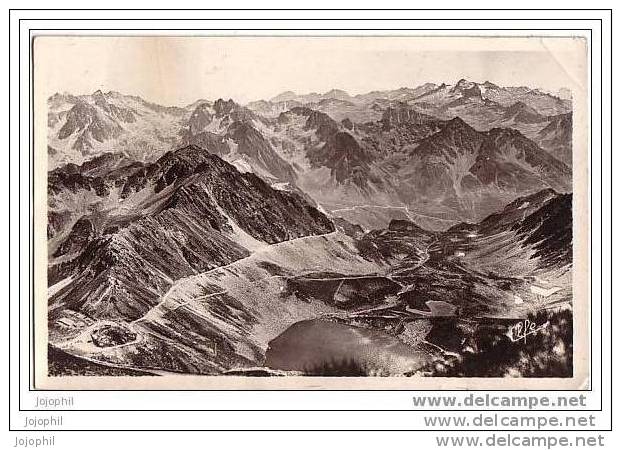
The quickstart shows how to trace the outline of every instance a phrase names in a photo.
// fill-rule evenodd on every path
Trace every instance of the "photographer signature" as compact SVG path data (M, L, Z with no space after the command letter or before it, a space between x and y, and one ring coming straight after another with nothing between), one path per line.
M522 340L526 343L527 336L535 334L544 329L548 327L549 321L542 324L538 325L534 322L528 319L524 319L509 328L508 336L512 342L518 342Z

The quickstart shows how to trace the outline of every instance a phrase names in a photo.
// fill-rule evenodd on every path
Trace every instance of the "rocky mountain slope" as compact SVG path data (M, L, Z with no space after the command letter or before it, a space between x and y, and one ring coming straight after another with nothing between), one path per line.
M572 163L572 115L569 113L552 117L546 127L539 131L535 137L540 146L548 151L559 160L571 167Z
M414 121L394 121L387 128L388 118L382 127L376 126L359 127L353 135L358 140L373 162L366 173L375 174L380 183L369 176L366 180L367 185L359 181L359 186L366 187L366 203L357 198L349 204L331 209L335 215L345 213L345 218L351 221L360 220L346 212L353 203L406 208L406 215L415 214L449 220L479 220L516 197L548 187L564 192L571 190L571 169L517 130L505 128L494 128L485 132L478 131L459 118L441 122L426 115L418 115ZM316 194L317 201L324 205L334 205L337 201L342 205L347 197L334 198L323 192Z
M154 160L163 153L175 147L178 142L178 131L189 114L185 109L176 107L165 107L148 102L138 97L111 92L104 93L99 90L90 95L56 94L48 99L48 164L51 169L66 163L80 163L106 152L122 153L137 161Z
M49 228L54 230L56 247L50 246L52 258L48 277L51 285L62 279L70 281L50 298L51 318L55 311L70 308L96 318L138 317L147 310L174 280L199 272L203 272L247 256L252 248L314 234L323 234L333 230L333 226L327 218L295 194L274 190L252 173L239 173L234 167L199 147L190 146L166 154L154 163L140 168L128 176L98 177L79 175L84 182L77 184L59 182L57 172L50 182L50 192L57 192L53 198L60 204L64 195L73 190L99 200L88 204L89 214L84 214L72 225L68 218L61 225L52 214Z
M320 318L370 330L397 338L422 355L418 365L450 361L437 347L460 354L465 349L441 337L437 328L456 325L460 334L464 333L460 318L467 319L470 327L478 321L517 319L537 310L571 304L571 196L546 190L519 199L477 224L461 224L441 233L426 231L410 221L394 221L388 229L349 236L340 231L321 236L307 236L261 247L248 256L230 264L178 279L143 311L118 310L111 322L109 315L99 316L88 309L67 305L51 314L50 326L53 331L53 344L67 353L119 367L133 367L158 372L216 373L261 366L272 341L295 323ZM466 335L460 346L474 345ZM131 298L140 294L128 290L125 295Z

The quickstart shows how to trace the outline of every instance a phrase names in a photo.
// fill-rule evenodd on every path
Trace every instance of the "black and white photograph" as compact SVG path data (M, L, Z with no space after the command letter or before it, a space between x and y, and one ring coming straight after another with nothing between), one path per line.
M574 388L588 383L586 240L588 231L587 210L586 43L580 38L527 37L295 36L74 36L37 36L33 43L35 160L40 178L35 186L35 230L39 237L35 331L41 384L68 387L103 384L140 387L202 383L225 386L338 386L347 390L350 379L376 388L457 382L475 389L494 379L504 382L544 379L575 380Z

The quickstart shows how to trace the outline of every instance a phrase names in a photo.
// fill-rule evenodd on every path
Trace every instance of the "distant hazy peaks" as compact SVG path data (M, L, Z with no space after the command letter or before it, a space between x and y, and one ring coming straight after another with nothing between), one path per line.
M455 88L460 89L470 89L477 85L476 84L475 82L469 81L465 79L460 79L455 86Z
M307 94L298 95L292 91L286 91L270 99L270 101L275 103L279 102L296 101L300 101L306 103L315 103L324 100L336 100L349 101L353 98L346 91L339 89L333 89L322 94L314 92Z
M188 121L189 130L192 135L198 134L200 132L212 122L213 118L213 114L214 110L212 109L210 104L206 103L202 103L197 105L193 112Z
M481 97L481 92L480 88L478 84L461 78L451 91L460 93L466 97Z
M297 97L296 93L292 91L285 91L269 100L272 102L291 101Z
M486 89L499 89L501 88L497 85L489 81L486 81L480 85Z
M238 106L231 98L227 101L221 98L214 103L213 107L218 117L228 114L234 109Z
M199 99L194 102L185 106L186 109L189 110L193 110L197 107L203 104L206 104L211 105L211 102L205 99Z
M323 94L323 97L328 98L333 98L337 99L346 100L350 98L351 97L346 91L339 89L333 89Z
M572 98L572 93L570 89L565 88L561 88L560 90L559 88L558 94L559 98L566 100L571 100Z

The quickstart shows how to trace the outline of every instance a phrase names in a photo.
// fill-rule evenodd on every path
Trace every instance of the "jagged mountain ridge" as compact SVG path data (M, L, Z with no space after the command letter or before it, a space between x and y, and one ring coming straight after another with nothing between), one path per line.
M525 176L514 178L505 175L510 166L492 159L508 155L487 144L490 161L480 158L476 170L471 171L473 151L460 151L459 159L451 156L422 168L415 149L433 135L441 132L443 125L457 116L478 132L489 133L498 128L514 128L567 163L571 144L565 115L547 116L537 110L536 102L527 103L529 98L546 99L552 104L561 105L547 94L525 88L502 88L492 83L477 83L461 80L455 86L426 84L418 88L350 96L342 92L327 92L317 102L293 107L273 117L265 117L230 100L198 101L184 108L160 110L144 102L158 114L175 116L176 137L171 139L183 145L198 145L234 164L239 170L255 173L274 186L302 193L312 202L317 202L329 211L360 205L387 205L408 208L435 185L452 199L440 198L440 203L432 207L419 204L417 212L441 220L476 220L520 194L524 194L528 178L536 181L530 192L548 186L563 191L566 185L567 170L557 167L558 175L546 169L543 174L527 177L527 172L533 172L538 167L556 165L544 157L533 158L542 163L532 166L523 158L511 167ZM122 108L133 111L134 123L142 121L145 115L136 108L128 108L138 100L115 93L96 93L88 97L88 104L109 115ZM317 109L322 101L338 108L346 103L374 111L375 120L363 123L346 117L340 121ZM128 151L113 137L110 150L121 150L132 164L124 163L129 169L154 160L164 152L162 148L144 157L145 149ZM50 158L57 161L66 151L54 147L58 142L56 135ZM493 185L499 193L493 195L488 188L468 199L468 192ZM57 110L68 101L56 96L48 102ZM532 147L524 141L510 151L516 153ZM505 147L506 141L521 141L519 135L496 141ZM495 196L489 208L480 210L477 205L488 203L490 195ZM58 119L55 130L61 128L62 120ZM284 100L295 106L298 100ZM512 103L510 95L520 99ZM433 180L431 185L419 180ZM122 128L122 136L129 132Z
M102 152L123 152L132 158L141 161L152 161L175 146L193 143L183 139L184 129L188 129L195 136L202 127L196 122L201 116L199 109L228 105L232 109L232 101L219 100L213 103L200 100L184 107L165 107L145 101L135 96L123 95L113 91L105 93L97 91L90 95L55 94L48 101L48 144L50 148L50 162L52 168L67 162L79 163ZM335 90L322 94L311 94L307 96L295 96L296 100L251 102L243 117L248 118L250 110L256 109L257 114L270 118L297 106L306 106L329 114L338 122L348 118L358 123L380 120L384 111L400 102L405 102L417 107L423 112L430 112L445 120L458 114L467 121L470 114L474 127L496 120L495 126L501 126L503 121L507 122L503 108L523 104L546 117L570 112L571 106L569 102L534 89L522 88L502 88L488 82L479 84L461 79L455 86L427 83L415 88L402 88L392 91L378 91L352 96L343 91ZM493 102L496 112L479 117L487 102ZM526 132L531 130L521 128L520 120L505 123ZM463 99L476 104L474 109L464 109ZM454 105L447 108L447 99ZM234 121L242 118L233 114ZM213 114L209 113L204 120Z
M481 103L496 104L506 108L518 104L524 104L531 108L539 114L547 116L568 112L571 108L571 103L553 95L538 90L525 87L501 87L490 82L478 83L462 79L452 86L443 83L436 88L414 99L414 103L424 103L431 104L437 107L446 107L457 106L467 101L471 101Z
M432 120L427 115L415 116L415 120L397 124L387 131L376 127L360 127L354 135L376 160L373 169L382 171L383 194L388 193L392 205L405 207L411 213L418 213L456 220L479 220L519 196L549 187L562 192L571 191L571 169L548 153L518 131L504 128L495 128L485 132L478 131L459 118L446 121ZM324 205L329 200L317 200ZM354 220L352 216L343 216L349 220ZM376 205L383 205L378 199Z
M297 102L301 104L317 103L327 100L338 100L353 103L371 103L378 100L385 100L406 102L415 101L427 101L431 98L438 97L442 98L442 103L451 102L463 97L479 98L493 101L504 106L510 106L519 101L532 107L545 115L553 115L553 111L566 110L569 105L568 101L537 89L532 89L524 86L518 87L502 87L488 81L481 83L460 79L455 85L444 84L426 83L414 88L404 87L395 90L375 91L363 94L351 95L345 91L336 89L323 93L297 94L291 91L284 92L266 101L274 104L285 102Z
M50 169L66 163L79 163L105 152L123 153L132 159L140 161L153 160L166 151L172 149L177 142L178 130L188 113L183 108L159 106L135 96L123 95L113 91L104 93L99 90L90 95L55 94L48 99L48 144L54 151L48 155Z
M510 121L511 111L507 112L510 107L517 108L521 105L544 117L571 112L571 101L539 90L525 87L502 87L488 81L481 83L461 79L455 85L428 83L412 88L405 87L394 90L370 92L353 96L342 90L334 90L321 94L315 93L298 95L290 91L285 92L267 101L253 102L247 106L268 117L275 117L289 106L306 106L329 114L338 121L348 118L360 123L379 120L384 110L400 102L404 102L416 107L422 112L431 113L442 119L449 119L456 115L469 120L475 125L484 127L486 123L496 122L496 126L513 124L521 127L520 131L525 133L536 118L524 112L517 120ZM520 119L524 119L527 126L523 127Z
M80 217L56 252L60 257L71 251L77 255L70 263L62 265L62 275L72 281L50 298L51 312L68 308L82 312L92 318L138 317L148 309L174 280L223 265L247 256L254 246L265 245L314 234L333 232L333 225L326 217L295 194L272 189L253 173L240 173L232 166L201 148L190 146L167 154L138 174L130 176L117 186L126 202L148 190L147 196L133 207L143 207L142 211L122 212L123 204L104 217Z

